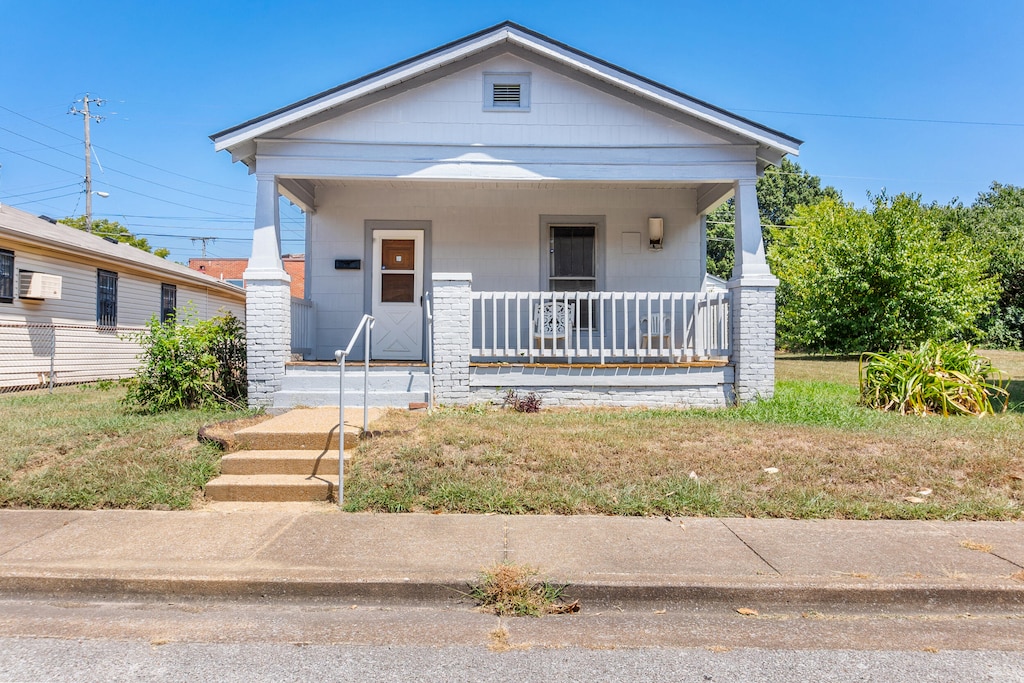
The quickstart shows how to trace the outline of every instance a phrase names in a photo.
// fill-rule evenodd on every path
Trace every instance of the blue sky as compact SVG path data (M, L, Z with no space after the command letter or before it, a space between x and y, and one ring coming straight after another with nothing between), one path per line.
M0 202L57 218L84 212L82 119L66 112L86 92L106 100L91 134L102 169L93 164L94 188L111 194L93 201L94 216L116 219L157 246L170 247L174 261L199 256L201 246L189 237L217 236L206 248L210 256L248 256L256 182L242 166L213 151L210 134L507 19L675 88L805 140L798 162L860 206L877 191L921 193L926 201L972 200L993 181L1024 186L1024 0L950 1L624 2L314 2L140 1L68 2L0 0L3 27L0 55ZM285 252L303 251L300 215L294 208L283 211Z

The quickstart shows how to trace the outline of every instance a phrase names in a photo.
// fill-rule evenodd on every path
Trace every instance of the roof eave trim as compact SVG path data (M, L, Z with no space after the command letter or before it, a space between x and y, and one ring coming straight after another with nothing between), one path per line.
M217 152L245 144L273 130L371 93L392 86L481 51L501 42L508 42L605 81L635 95L657 102L788 154L798 155L801 140L692 97L511 22L505 22L306 99L210 136Z

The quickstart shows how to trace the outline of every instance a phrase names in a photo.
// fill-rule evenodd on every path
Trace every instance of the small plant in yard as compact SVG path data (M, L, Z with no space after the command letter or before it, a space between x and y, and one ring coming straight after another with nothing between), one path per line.
M509 389L504 396L503 407L510 407L517 412L524 413L535 413L541 410L542 398L532 391L525 396L520 396L517 391L513 389Z
M915 350L903 350L886 353L864 353L859 364L860 385L860 402L864 405L882 410L920 415L939 414L946 416L952 414L975 415L991 414L996 411L992 400L997 397L1002 400L1002 411L1007 409L1009 395L1000 372L994 369L988 359L978 355L970 345L965 343L940 343L928 341Z
M480 606L501 616L541 616L545 614L565 613L579 611L579 602L564 603L560 601L567 586L537 579L538 570L530 566L505 563L499 563L482 571L480 582L470 587L470 596L477 601Z
M139 341L143 347L136 376L130 380L124 405L135 412L152 414L169 410L204 408L226 405L241 408L246 398L245 347L244 327L231 313L205 321L195 319L193 310L179 311L174 321L161 322L155 316L149 320L147 331L139 334Z

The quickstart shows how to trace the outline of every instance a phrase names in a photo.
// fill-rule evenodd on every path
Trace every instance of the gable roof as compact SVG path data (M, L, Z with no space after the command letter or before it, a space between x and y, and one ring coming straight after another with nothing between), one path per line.
M479 53L503 45L519 47L620 89L744 137L777 154L798 154L801 140L738 115L600 59L510 21L507 21L403 61L211 135L216 151L231 150L235 158L250 163L255 152L252 143L276 130L299 122Z
M54 223L9 206L0 204L0 241L4 238L40 247L64 254L73 261L91 258L99 260L114 268L121 266L146 272L154 277L163 276L168 279L216 289L225 294L241 299L245 296L243 290L125 243L112 243L101 237L60 223Z

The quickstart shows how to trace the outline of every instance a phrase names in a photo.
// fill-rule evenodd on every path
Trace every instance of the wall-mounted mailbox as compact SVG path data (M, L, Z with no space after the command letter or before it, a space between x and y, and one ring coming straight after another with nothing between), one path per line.
M335 259L335 270L361 270L361 259Z

